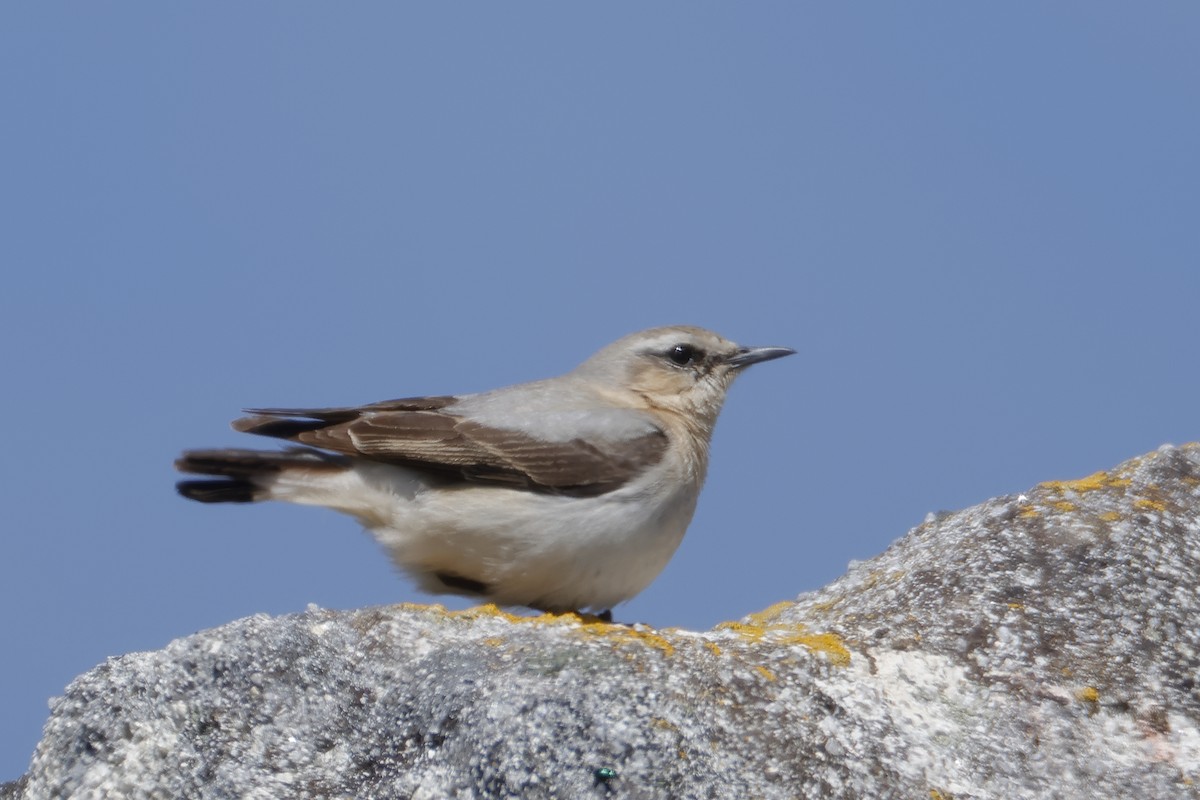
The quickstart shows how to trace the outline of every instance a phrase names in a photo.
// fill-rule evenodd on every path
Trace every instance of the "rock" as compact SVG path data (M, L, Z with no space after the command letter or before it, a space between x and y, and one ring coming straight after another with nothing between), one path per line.
M856 798L1195 797L1200 776L1200 697L1196 686L1200 640L1200 444L1162 450L1081 480L1043 483L1024 496L1001 497L962 512L937 516L828 587L710 631L652 630L569 616L518 617L488 606L460 613L412 604L342 613L316 609L285 617L256 616L176 641L161 651L117 657L78 678L56 702L24 786L9 784L13 797L476 798Z
M27 777L23 777L19 780L0 784L0 800L17 800L22 797L27 781Z

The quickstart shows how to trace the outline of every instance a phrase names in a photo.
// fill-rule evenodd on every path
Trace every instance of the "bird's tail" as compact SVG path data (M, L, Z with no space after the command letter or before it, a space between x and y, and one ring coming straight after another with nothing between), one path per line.
M205 503L238 502L242 503L273 499L277 496L272 490L284 476L312 476L316 473L342 473L348 468L348 459L304 448L297 448L280 452L230 449L186 451L174 464L180 472L208 476L204 479L184 480L176 484L177 491L186 498Z

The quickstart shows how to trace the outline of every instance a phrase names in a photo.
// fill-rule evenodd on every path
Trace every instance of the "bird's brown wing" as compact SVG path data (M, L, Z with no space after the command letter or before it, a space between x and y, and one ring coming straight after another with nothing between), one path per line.
M668 446L667 434L649 422L624 436L596 435L584 429L571 438L547 440L518 429L487 425L453 413L456 397L429 397L389 401L356 408L307 409L250 409L251 416L234 421L233 427L240 431L275 437L335 452L418 469L459 480L497 484L543 492L588 496L602 495L625 484L661 460Z

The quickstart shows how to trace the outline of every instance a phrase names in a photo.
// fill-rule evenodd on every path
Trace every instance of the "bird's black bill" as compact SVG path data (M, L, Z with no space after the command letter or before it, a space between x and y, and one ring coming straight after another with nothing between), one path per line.
M794 354L796 351L790 348L782 347L743 347L727 362L738 368L743 368L758 363L775 359Z

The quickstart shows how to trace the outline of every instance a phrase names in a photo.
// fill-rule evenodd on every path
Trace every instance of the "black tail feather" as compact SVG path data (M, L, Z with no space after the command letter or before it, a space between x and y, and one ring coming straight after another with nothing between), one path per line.
M294 448L278 452L236 449L198 450L184 452L175 463L176 469L186 473L242 478L276 472L288 467L342 469L349 463L347 458L320 452L309 448Z
M226 502L247 503L255 501L255 486L250 480L228 479L226 480L190 480L177 482L176 488L180 496L203 503L222 503Z
M176 468L182 472L215 477L215 480L188 480L177 482L176 489L183 497L205 503L235 502L244 503L266 498L264 484L269 483L268 477L288 468L340 470L346 467L349 459L304 448L295 448L287 451L278 452L231 449L186 451L175 463Z

